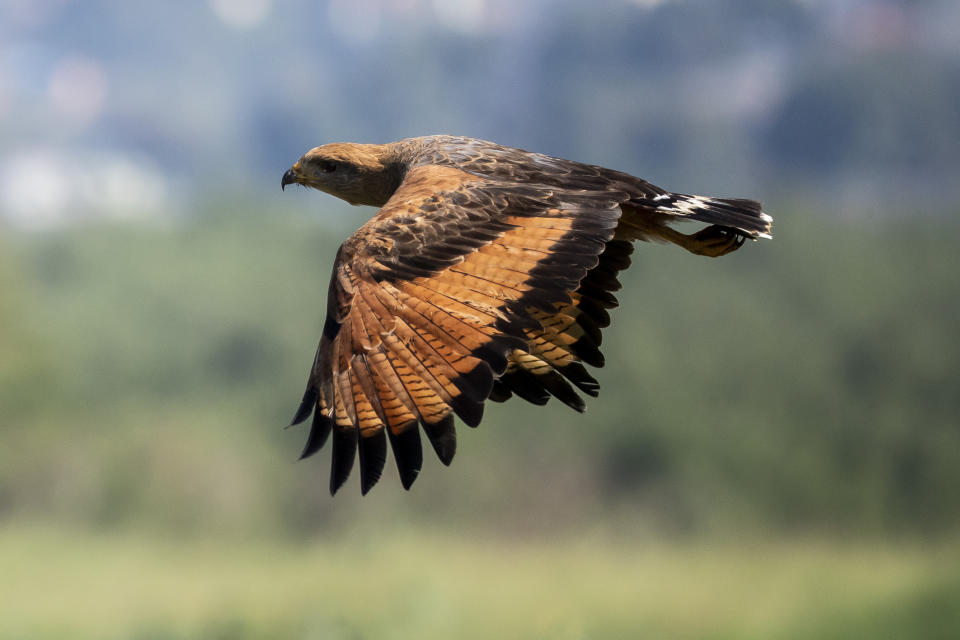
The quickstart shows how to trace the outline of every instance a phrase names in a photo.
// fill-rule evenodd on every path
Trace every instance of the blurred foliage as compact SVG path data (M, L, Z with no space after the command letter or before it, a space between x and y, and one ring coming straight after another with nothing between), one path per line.
M265 216L253 202L211 204L191 222L151 227L107 223L39 234L3 233L0 255L0 373L4 443L0 456L0 637L174 640L194 637L239 639L328 637L721 638L956 638L960 574L955 535L960 518L960 404L954 386L960 355L955 335L959 259L951 244L957 223L823 221L796 207L776 207L775 238L716 261L689 256L671 247L640 245L623 279L622 303L605 335L606 368L596 372L603 389L583 416L555 403L539 408L518 401L490 406L480 429L459 428L460 452L449 470L430 457L412 491L403 492L391 468L372 493L361 500L354 480L333 500L326 494L327 452L295 465L304 429L281 430L299 399L323 318L326 287L335 247L369 212L331 208L318 220L279 210Z
M35 390L51 383L49 377L53 374L48 356L38 338L30 329L29 318L25 312L29 311L23 279L11 255L0 238L0 419L10 419L32 408L31 403L40 402Z
M582 416L554 403L540 409L517 400L489 407L480 430L460 429L460 452L449 470L430 459L412 493L403 493L390 469L372 495L360 502L352 483L333 501L325 493L328 454L294 465L304 430L280 430L297 404L321 327L326 287L335 247L366 213L326 213L327 224L281 212L265 216L249 204L219 204L193 222L161 228L107 225L8 236L0 267L0 340L5 446L0 455L0 514L99 525L145 522L178 530L252 528L298 535L382 516L522 529L580 525L602 517L669 533L750 529L949 533L960 523L960 398L955 389L960 349L955 339L960 263L952 244L955 223L848 223L811 218L801 210L776 210L775 238L713 262L668 247L639 245L604 345L608 366L597 373L603 389Z

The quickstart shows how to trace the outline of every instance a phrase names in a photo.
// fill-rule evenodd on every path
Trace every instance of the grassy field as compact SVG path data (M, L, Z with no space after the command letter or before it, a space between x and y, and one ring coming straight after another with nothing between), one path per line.
M960 636L960 547L881 543L734 541L719 542L637 541L606 533L508 538L477 533L385 528L382 536L345 534L303 543L212 537L178 540L141 531L99 533L22 524L0 531L0 638L129 638L158 640L170 638L953 638Z

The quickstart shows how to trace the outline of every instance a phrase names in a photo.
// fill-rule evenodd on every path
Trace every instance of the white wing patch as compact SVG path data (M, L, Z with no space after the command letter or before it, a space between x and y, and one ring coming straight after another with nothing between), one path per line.
M663 194L653 199L663 203L658 205L657 209L662 211L684 215L688 215L693 213L698 210L710 208L709 199L697 196L682 196L675 194Z

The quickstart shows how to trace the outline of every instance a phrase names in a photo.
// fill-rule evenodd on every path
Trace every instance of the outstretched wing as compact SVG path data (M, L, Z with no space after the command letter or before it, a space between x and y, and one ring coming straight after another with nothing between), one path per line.
M332 435L331 493L346 481L359 452L362 491L366 493L381 476L389 439L404 487L409 488L419 472L423 460L418 425L423 427L440 460L449 465L455 450L454 414L471 427L480 423L485 399L503 400L512 393L540 402L548 392L582 411L582 403L566 381L595 396L596 384L580 363L601 364L597 346L616 275L630 251L628 242L612 241L627 193L505 181L480 177L449 166L428 165L411 168L396 193L375 216L344 243L337 256L329 292L327 320L303 401L293 423L314 417L302 458L317 452ZM596 269L606 249L608 268Z

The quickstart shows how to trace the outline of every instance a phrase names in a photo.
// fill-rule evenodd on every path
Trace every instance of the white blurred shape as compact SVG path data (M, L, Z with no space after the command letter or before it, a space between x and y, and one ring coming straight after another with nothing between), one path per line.
M116 153L98 152L77 153L35 148L10 155L0 167L0 216L22 228L38 230L49 229L84 220L103 219L147 220L170 212L171 202L169 184L164 175L149 161Z
M43 152L34 152L25 155L12 157L0 169L0 213L15 223L28 228L43 228L55 225L59 221L66 206L68 197L66 181L60 176L51 175L54 159L50 154Z
M72 124L83 127L93 122L103 109L107 90L107 76L102 66L94 60L83 56L68 55L60 59L56 64L50 76L47 88L47 96L54 109Z
M433 0L433 8L439 22L449 28L466 33L478 33L483 31L486 26L485 16L486 12L486 0Z
M214 14L226 25L238 29L250 29L261 23L271 11L273 0L208 0L209 5Z

